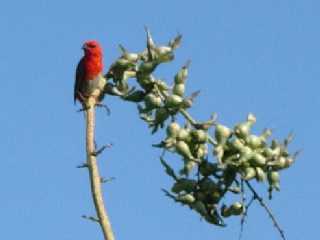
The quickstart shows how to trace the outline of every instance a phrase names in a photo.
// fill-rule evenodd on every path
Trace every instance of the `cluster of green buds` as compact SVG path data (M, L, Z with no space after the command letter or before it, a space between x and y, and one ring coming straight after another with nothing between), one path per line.
M167 135L166 139L159 144L153 146L161 147L169 151L174 152L181 156L183 160L184 164L183 168L180 171L181 174L188 176L197 164L201 162L207 158L208 154L208 134L206 130L200 129L196 129L187 124L182 128L176 121L170 123L167 127L166 131Z
M269 145L268 140L272 132L270 129L266 129L258 136L251 133L251 127L256 123L256 118L253 114L249 114L246 121L238 124L232 129L229 128L220 124L216 125L215 133L216 145L214 148L214 154L219 162L220 163L226 166L233 167L241 176L242 180L249 180L254 179L260 182L268 180L270 196L273 189L280 190L280 182L279 171L288 168L293 164L296 154L290 154L287 148L289 143L292 139L292 135L290 135L281 143L273 139Z
M294 161L296 154L291 155L287 148L289 143L292 139L291 135L281 143L277 142L276 140L268 141L271 135L271 129L266 129L258 136L251 133L251 129L256 121L256 117L252 114L249 114L245 122L237 123L233 129L218 123L214 123L214 139L209 135L207 130L194 128L188 124L183 128L176 122L170 123L167 127L167 135L164 141L156 146L178 154L183 160L183 168L177 173L162 157L161 161L166 170L166 173L175 180L170 192L165 190L166 195L178 202L189 207L197 212L206 220L210 223L221 226L225 225L223 219L232 216L244 215L246 208L242 198L244 191L242 182L247 181L268 182L270 197L273 189L280 190L280 178L279 171L290 167ZM238 195L240 199L228 206L223 202L226 198L227 193ZM211 144L212 154L217 160L209 161L209 150Z
M266 129L259 135L252 134L251 130L256 121L256 117L252 114L248 115L246 121L236 124L233 129L216 122L215 116L204 122L196 122L187 111L193 104L194 99L199 93L199 91L185 97L186 83L190 61L185 64L174 77L173 85L171 87L164 81L154 76L154 71L160 64L169 62L174 59L174 50L180 45L181 35L177 36L165 45L156 45L148 29L146 29L147 35L147 48L139 53L130 53L124 47L120 46L122 54L112 65L106 77L113 80L106 85L106 94L121 96L123 100L137 103L139 112L140 118L145 121L154 133L160 128L166 127L166 135L162 141L154 146L177 155L182 161L182 166L176 170L161 157L161 162L166 172L174 181L170 191L164 190L167 196L195 211L208 222L220 226L225 226L224 218L245 214L246 208L243 198L244 190L243 183L251 181L268 182L270 197L273 190L280 190L280 179L279 172L291 166L297 154L290 154L287 148L293 137L290 136L282 142L274 140L270 141L271 129ZM227 206L225 202L229 193L238 195L241 199ZM185 119L183 125L176 120L178 115L182 115ZM130 87L129 79L135 79L137 84ZM210 135L210 130L214 128L214 135Z
M166 190L163 190L167 196L171 198L175 201L184 205L188 206L199 214L208 222L220 226L226 226L220 214L218 209L218 205L220 201L224 194L224 187L220 181L216 178L212 178L206 175L205 177L199 174L197 178L188 178L181 175L181 172L178 176L170 165L161 157L161 163L165 168L167 174L173 178L175 182L172 187L170 192ZM218 166L210 163L204 160L202 163L198 165L207 174L211 174L218 171Z
M156 45L152 38L150 31L146 28L147 36L147 46L145 50L139 53L129 53L124 47L120 45L120 49L122 54L111 66L109 71L106 75L107 79L113 78L113 83L109 82L106 86L106 93L108 94L121 96L123 100L139 103L138 107L141 119L147 122L153 133L164 126L165 121L171 116L173 116L181 109L185 109L191 107L195 97L199 94L196 92L187 97L184 96L185 90L185 82L188 74L189 60L176 75L173 86L168 86L165 81L156 78L153 74L159 64L169 62L174 59L174 51L179 47L182 36L179 34L166 45ZM139 89L135 86L130 88L128 81L131 78L136 78Z

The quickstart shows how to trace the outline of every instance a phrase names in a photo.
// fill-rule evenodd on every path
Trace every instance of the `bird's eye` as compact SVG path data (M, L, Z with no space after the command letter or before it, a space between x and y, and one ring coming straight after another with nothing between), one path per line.
M95 48L96 46L92 44L91 44L87 47L91 48Z

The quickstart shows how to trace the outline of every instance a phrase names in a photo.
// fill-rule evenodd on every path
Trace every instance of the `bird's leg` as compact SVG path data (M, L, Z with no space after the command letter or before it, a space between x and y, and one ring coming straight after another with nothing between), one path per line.
M90 107L85 104L86 100L86 99L82 94L82 93L78 91L77 94L77 96L79 100L82 104L82 108L77 111L78 112L80 112L88 110Z
M87 110L91 107L85 106L84 107L76 111L78 112L82 112Z

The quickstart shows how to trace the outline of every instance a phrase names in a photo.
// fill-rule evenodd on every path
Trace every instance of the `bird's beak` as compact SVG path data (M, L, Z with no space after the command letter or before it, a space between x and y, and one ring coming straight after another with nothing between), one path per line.
M86 44L84 44L81 48L81 49L86 50L87 48Z

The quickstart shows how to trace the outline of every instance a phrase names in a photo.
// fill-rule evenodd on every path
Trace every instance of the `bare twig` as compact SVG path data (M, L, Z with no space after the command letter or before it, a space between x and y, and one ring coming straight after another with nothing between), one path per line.
M97 219L97 218L92 216L82 215L82 219L83 217L84 219L99 223L99 219Z
M83 164L77 166L77 168L87 168L88 166L88 164L87 163L83 163Z
M96 158L95 153L94 135L95 123L95 109L96 101L94 97L90 97L86 102L86 144L87 158L87 162L90 178L92 196L94 203L99 223L101 227L105 240L114 240L114 237L110 222L104 204L102 191L101 184L101 178L100 176Z
M101 183L106 183L111 182L115 180L115 177L105 178L101 177Z
M107 144L105 145L104 145L100 148L97 150L93 152L92 151L92 155L97 157L99 155L107 148L111 148L112 146L112 144Z
M244 182L242 178L241 181L240 185L241 189L241 202L243 207L243 211L241 215L240 227L239 240L241 240L243 232L245 220L246 215L247 211L245 204L246 200L244 185Z
M286 240L284 233L284 232L277 221L275 217L271 211L271 209L267 206L263 200L248 181L245 181L246 184L252 193L254 197L254 199L258 200L261 206L265 209L272 221L276 229L279 231L280 235L283 240Z

